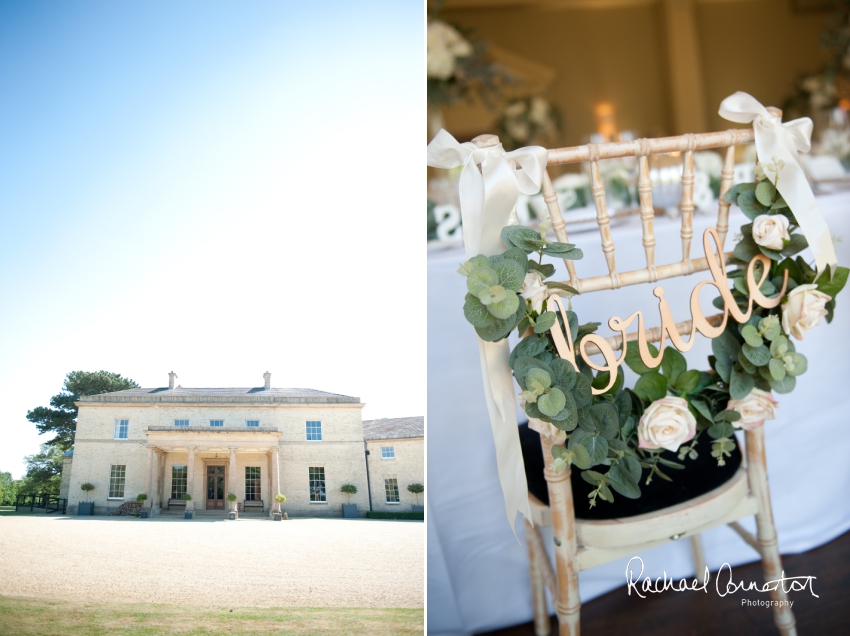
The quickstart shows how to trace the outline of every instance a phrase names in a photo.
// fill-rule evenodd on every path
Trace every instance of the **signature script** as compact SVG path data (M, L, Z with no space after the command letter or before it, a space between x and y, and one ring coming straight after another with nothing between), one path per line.
M633 591L641 598L645 598L645 593L659 593L670 590L679 592L686 591L702 591L706 593L710 582L710 572L706 566L702 582L695 578L690 582L685 578L676 581L672 578L668 578L665 570L662 577L658 577L654 580L648 577L642 578L644 570L644 563L641 557L636 556L631 558L627 564L625 573L628 595ZM728 563L724 563L718 571L715 586L716 593L722 597L741 591L772 592L781 588L784 592L809 590L813 597L820 597L814 593L813 586L814 576L785 577L784 570L780 578L766 582L760 586L755 582L736 582L733 578L732 568ZM635 560L640 563L640 571L636 576L632 564Z

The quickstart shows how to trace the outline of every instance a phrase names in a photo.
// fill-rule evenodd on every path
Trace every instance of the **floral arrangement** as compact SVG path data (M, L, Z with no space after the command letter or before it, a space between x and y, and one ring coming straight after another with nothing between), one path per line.
M504 70L489 57L486 43L479 40L470 41L455 27L443 21L434 18L428 20L427 33L427 104L439 107L453 104L475 92L486 102L490 96L498 95L498 84L510 82L510 78Z
M561 118L559 110L542 96L513 99L503 110L495 125L495 129L503 146L507 150L513 150L522 146L533 144L540 145L543 141L552 139L561 127Z
M832 321L836 296L846 284L849 270L843 267L819 275L798 253L807 246L791 211L764 171L780 172L782 164L776 161L756 168L756 182L736 185L724 194L726 202L737 205L752 222L741 227L741 237L734 250L733 270L727 273L735 302L745 308L748 295L745 269L753 257L761 253L770 259L770 271L759 289L764 296L775 297L783 286L784 272L788 273L786 292L780 304L771 310L755 306L747 323L739 324L730 316L723 334L713 339L709 370L688 369L684 356L674 347L666 347L660 366L652 370L643 363L637 347L626 348L625 363L639 376L633 388L625 388L621 371L606 392L594 396L591 389L609 386L609 372L595 372L578 356L576 365L559 357L549 329L556 323L569 332L577 351L583 338L597 330L600 322L580 323L570 303L565 322L552 301L554 295L571 298L578 292L567 285L546 280L555 273L554 265L542 263L543 255L574 260L583 256L575 245L547 241L544 235L521 225L504 227L501 236L508 251L491 257L477 255L459 267L468 282L463 314L484 341L499 341L516 328L521 339L511 352L509 362L521 391L521 403L533 429L552 439L553 470L560 472L572 465L581 471L581 477L595 487L589 494L591 508L600 499L612 503L615 492L627 498L639 498L641 481L648 486L654 478L673 480L665 471L685 468L685 459L697 459L696 443L703 435L711 440L711 454L722 467L735 448L735 429L751 430L776 417L777 401L772 394L789 394L809 365L805 357L793 345L824 320ZM662 455L665 450L677 453L676 461ZM719 297L713 304L723 309L723 300ZM650 353L656 357L659 351L649 344ZM756 280L762 279L757 267Z

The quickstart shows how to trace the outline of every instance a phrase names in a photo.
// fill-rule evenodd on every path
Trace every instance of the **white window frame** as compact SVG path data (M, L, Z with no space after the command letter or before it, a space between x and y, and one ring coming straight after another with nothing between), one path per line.
M114 435L113 439L118 440L124 440L129 439L129 418L119 418L115 420L114 427ZM123 431L125 434L123 437L118 435L122 431L121 423L126 423L126 427L123 427Z
M124 465L110 465L110 474L108 483L107 496L108 500L125 500L126 484L126 464ZM114 475L115 469L120 467L123 467L123 474L119 476L122 480L122 494L120 497L116 496L111 496L110 494L113 490L113 478L118 479L119 475Z
M308 498L310 499L309 503L312 504L325 505L328 503L327 496L327 476L324 466L308 466ZM310 476L310 469L322 469L322 477L324 500L322 501L312 501L312 486L310 483L312 480Z
M261 426L261 421L258 419L246 419L245 424L246 427L249 427L256 428ZM256 426L249 423L252 422L256 422Z
M322 422L310 420L305 422L305 437L308 442L323 442L323 437ZM318 439L310 439L310 424L318 424ZM312 433L315 434L315 429Z
M209 426L219 428L224 427L224 419L210 419L209 422ZM219 422L222 424L213 424L213 422Z
M174 419L173 422L173 426L178 427L186 427L190 426L190 420L188 419ZM185 422L185 424L178 424L178 422Z
M384 476L385 488L385 503L388 505L400 505L401 503L400 490L398 484L398 478L395 476ZM388 499L389 495L388 488L391 484L387 483L391 480L395 481L395 491L399 501L389 501Z
M396 459L394 451L394 446L381 446L381 460L394 460ZM385 448L390 452L387 454L385 454Z

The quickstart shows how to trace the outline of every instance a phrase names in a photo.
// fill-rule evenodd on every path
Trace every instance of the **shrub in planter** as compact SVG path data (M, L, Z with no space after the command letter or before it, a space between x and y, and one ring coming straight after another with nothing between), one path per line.
M191 503L192 499L191 495L188 493L184 493L182 496L183 500L186 501L186 509L184 512L184 519L192 519L194 514L194 509L189 507L194 505Z
M272 511L272 517L274 521L280 521L282 518L282 514L280 509ZM278 504L282 504L286 502L286 498L283 494L279 493L275 495L274 499Z
M142 494L137 495L136 501L143 504L148 499L148 495L144 493L140 493ZM140 516L144 519L149 517L149 508L143 506L140 512Z
M350 484L344 484L340 489L341 492L347 495L349 503L343 504L343 518L357 518L357 504L350 504L350 496L357 493L357 486Z
M424 486L418 483L408 484L407 490L412 493L415 494L417 503L415 505L411 505L411 511L415 513L420 513L424 512L424 506L419 505L418 495L424 492Z
M238 516L237 499L237 495L234 493L228 493L227 498L231 505L231 508L228 514L228 518L231 520L235 520Z
M83 483L80 487L86 494L86 498L85 502L80 502L78 505L78 515L93 515L94 503L88 501L88 493L96 489L92 483Z

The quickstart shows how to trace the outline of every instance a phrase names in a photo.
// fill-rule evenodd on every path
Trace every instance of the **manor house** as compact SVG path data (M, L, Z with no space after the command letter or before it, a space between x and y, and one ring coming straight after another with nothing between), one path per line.
M424 417L361 421L361 399L309 389L271 388L269 373L264 374L264 386L253 388L184 388L175 385L176 375L170 372L168 388L139 388L83 397L76 403L79 410L74 448L64 459L60 497L68 498L68 512L74 514L80 501L93 501L95 514L104 514L145 492L153 515L169 509L227 510L226 495L236 493L239 510L269 513L275 508L274 496L280 492L287 497L282 509L293 516L340 516L342 503L349 503L349 496L339 491L343 484L355 484L358 492L350 497L362 516L367 511L410 511L418 498L406 489L410 483L424 484ZM87 482L96 487L87 495L80 487ZM192 497L188 505L183 499L186 492Z

